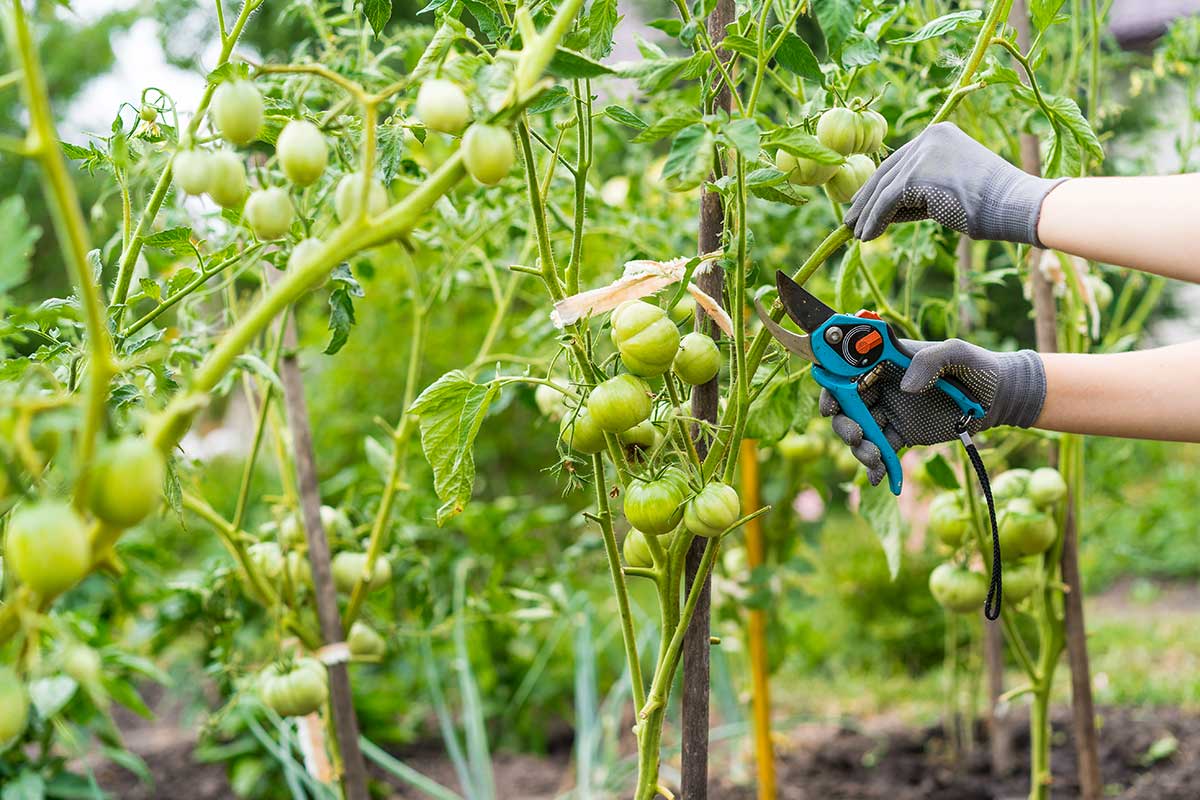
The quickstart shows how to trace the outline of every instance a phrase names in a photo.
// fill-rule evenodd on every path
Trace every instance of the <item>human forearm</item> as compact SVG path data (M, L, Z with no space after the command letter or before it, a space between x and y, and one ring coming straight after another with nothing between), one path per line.
M1195 208L1200 199L1200 174L1171 176L1079 178L1067 181L1054 188L1043 201L1037 228L1039 238L1045 246L1087 258L1193 282L1200 282L1200 234L1197 230Z
M1142 351L1114 354L1043 354L1047 387L1045 403L1034 427L1065 432L1132 438L1200 442L1200 341Z

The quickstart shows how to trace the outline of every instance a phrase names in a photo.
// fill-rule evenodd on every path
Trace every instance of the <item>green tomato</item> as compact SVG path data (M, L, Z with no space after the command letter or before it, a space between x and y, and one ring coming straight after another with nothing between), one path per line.
M139 437L125 437L107 446L98 456L91 486L91 511L101 520L117 527L126 528L137 524L159 507L163 496L163 484L166 474L164 458L148 439Z
M958 566L949 562L938 565L932 572L929 579L930 590L936 601L948 610L959 613L968 613L978 610L985 602L988 590L988 581L984 575Z
M652 405L650 389L644 380L632 375L622 374L605 381L594 388L588 397L587 405L592 421L603 431L615 433L626 431L649 417Z
M5 563L26 586L45 598L52 598L72 587L86 575L91 565L91 550L86 527L79 515L66 503L54 499L20 507L14 511L9 521L5 551Z
M367 554L363 552L355 552L343 551L334 557L332 563L332 571L335 585L338 591L349 594L364 573L367 563ZM367 586L368 590L375 591L387 585L393 576L390 564L384 557L378 557L375 562L373 572Z
M781 455L786 459L800 463L810 463L826 453L826 445L824 439L817 434L809 433L801 434L793 430L788 432L776 445Z
M210 154L200 150L185 150L177 153L173 162L173 171L174 181L178 188L188 195L198 196L208 192L211 175Z
M386 653L387 645L383 637L368 625L360 620L352 624L347 641L351 655L357 658L380 658Z
M846 107L833 107L822 113L817 123L816 132L817 139L827 147L843 155L848 155L855 152L860 139L861 122L858 113Z
M652 555L645 534L632 527L626 535L622 545L622 551L627 565L633 567L653 567Z
M418 117L428 129L456 135L462 132L470 118L470 106L467 96L459 86L451 81L443 79L432 79L424 82L418 92L415 109Z
M101 658L95 649L83 644L75 643L67 647L63 654L62 660L63 670L67 675L83 686L94 687L98 685L101 675Z
M300 592L312 586L312 574L311 565L306 557L299 552L294 550L287 553L287 567L289 579L294 587Z
M273 664L264 670L259 679L259 691L264 703L282 717L303 716L317 712L328 698L328 675L324 665L312 658L302 658L297 660L290 670Z
M647 419L618 434L618 442L628 446L635 446L647 449L654 447L659 440L660 434L652 421Z
M691 385L700 385L708 382L718 375L722 362L721 353L715 341L708 335L698 332L693 332L684 336L680 341L673 365L674 373L685 383Z
M587 407L580 407L577 413L567 412L563 418L560 427L560 438L564 445L581 453L588 454L600 453L606 446L604 431L599 428L593 419Z
M228 151L219 151L211 155L209 162L210 177L208 188L208 194L217 204L227 209L235 208L245 201L248 191L246 174L243 162L235 153Z
M1040 554L1050 548L1057 536L1057 527L1053 518L1037 509L1029 499L1018 498L1009 502L999 516L998 527L1001 548L1004 556L1008 558Z
M254 141L258 137L263 125L264 113L262 96L258 89L249 81L236 80L221 83L213 94L211 108L212 119L219 133L226 141L238 146L244 146Z
M328 146L320 129L312 123L305 120L293 120L288 122L279 135L276 144L276 150L280 164L285 174L291 182L299 186L307 186L317 181L323 173L328 163Z
M247 555L251 564L257 572L269 581L277 580L282 573L284 566L284 558L279 543L270 541L256 543L247 547Z
M324 245L322 241L314 236L298 242L295 246L287 261L287 271L292 272L301 269L315 260L323 249Z
M139 112L139 116L142 121L148 124L153 124L157 119L157 111L154 107L147 105L143 105Z
M778 150L775 161L777 169L787 174L789 182L796 185L817 186L824 184L837 172L839 164L826 164L801 156L795 156L783 150Z
M683 517L686 491L676 477L664 477L657 480L647 481L632 481L627 488L624 500L624 512L631 525L644 533L652 535L662 535L670 533L678 526Z
M1027 495L1031 471L1026 469L1012 469L1001 473L990 483L994 501L998 506L1012 499L1023 497Z
M876 168L875 163L868 156L861 154L853 154L848 157L825 186L834 202L843 203L849 202L857 191L864 185L874 172Z
M515 161L515 155L511 133L502 127L478 123L471 126L464 135L461 143L463 162L469 174L480 184L490 186L497 184L509 173Z
M859 112L861 138L855 152L866 153L873 153L880 149L888 131L888 123L885 117L877 111L869 109Z
M30 702L27 690L11 666L0 664L0 748L7 746L19 737L27 727Z
M289 195L283 188L273 187L252 192L246 202L243 212L244 218L252 231L258 239L264 241L278 239L284 236L290 230L295 214Z
M339 220L344 222L358 217L360 213L360 203L363 187L363 178L360 173L345 175L338 184L335 194L335 210ZM382 183L373 179L369 189L367 217L376 217L384 213L389 205L388 194Z
M930 506L928 524L928 530L944 544L950 547L957 547L961 545L970 528L970 520L960 501L959 496L953 492L942 492L935 497Z
M741 516L740 500L736 490L727 484L715 481L708 484L694 497L688 502L684 517L684 524L692 533L709 538L718 536L726 530Z
M624 365L633 373L647 377L653 377L663 374L670 368L679 348L680 340L678 329L663 309L639 300L632 300L622 304L613 311L610 318L610 337L620 353Z
M671 320L677 324L683 324L690 321L693 317L695 312L696 302L689 294L685 294L671 309L669 313Z
M1033 559L1024 559L1020 562L1004 564L1002 575L1003 589L1002 593L1004 602L1012 605L1016 605L1029 596L1041 585L1041 567L1036 558Z
M1028 496L1038 508L1043 509L1049 508L1060 502L1067 494L1068 488L1064 478L1058 470L1048 467L1042 467L1033 471L1029 477L1028 490Z

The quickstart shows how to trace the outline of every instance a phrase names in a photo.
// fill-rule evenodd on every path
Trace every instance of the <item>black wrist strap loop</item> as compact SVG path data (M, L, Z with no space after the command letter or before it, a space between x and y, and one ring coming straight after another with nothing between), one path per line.
M992 535L992 558L990 582L984 608L985 616L990 621L996 620L1000 614L1002 599L1002 565L996 512L988 474L981 458L967 428L970 417L964 414L960 419L956 427L956 431L974 468L987 503Z

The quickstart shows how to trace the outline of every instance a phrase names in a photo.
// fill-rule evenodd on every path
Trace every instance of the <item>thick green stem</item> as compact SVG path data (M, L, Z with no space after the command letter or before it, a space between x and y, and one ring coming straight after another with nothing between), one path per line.
M941 122L948 118L956 105L960 102L980 65L995 31L1007 18L1013 1L1011 0L998 0L992 6L984 20L982 28L976 39L971 52L944 102L932 119L930 124Z

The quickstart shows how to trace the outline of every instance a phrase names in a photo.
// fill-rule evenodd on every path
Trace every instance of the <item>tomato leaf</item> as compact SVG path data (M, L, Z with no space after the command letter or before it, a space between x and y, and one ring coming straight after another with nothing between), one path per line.
M631 141L635 143L643 143L652 142L673 134L691 125L696 124L700 119L696 116L679 116L671 115L657 121L648 127L643 125L644 129Z
M463 372L455 370L444 375L422 392L408 410L418 415L422 449L434 473L435 492L443 503L437 513L437 521L440 526L464 509L471 496L475 475L473 444L490 405L500 392L495 383L482 385L474 383Z
M377 38L381 35L384 27L390 19L393 11L392 0L360 0L367 19Z
M840 60L842 47L853 28L854 17L859 5L859 0L815 0L814 5L818 21L825 38L830 54Z
M698 187L712 171L714 135L703 124L695 124L681 130L674 138L662 172L663 179L673 191L682 191Z
M567 104L571 101L571 95L565 86L557 85L543 92L527 107L526 111L531 114L538 114L553 110Z
M877 487L863 486L858 513L873 530L878 538L883 548L891 578L895 579L899 572L906 529L906 525L900 513L897 499L884 483Z
M613 46L615 28L620 18L617 0L593 0L588 16L589 40L588 51L595 58L603 58L611 53Z
M15 194L0 201L0 241L5 245L0 250L0 294L22 285L28 278L31 266L31 258L34 246L41 237L41 228L31 224L21 195Z
M760 150L760 130L756 121L752 118L741 118L727 122L720 128L721 138L737 150L748 163L754 163L758 158Z
M764 137L761 145L766 149L781 149L795 156L802 156L824 164L840 164L845 159L840 154L824 145L813 136L805 132L800 128L782 128L771 132Z
M821 85L825 82L824 74L810 46L800 37L789 31L785 36L780 46L775 53L775 58L782 67L805 79ZM777 26L770 31L770 36L777 37L781 27Z
M176 254L186 253L192 250L191 239L192 230L187 227L177 227L164 230L142 238L142 243L147 246L163 249Z
M972 27L982 22L983 14L981 10L975 9L947 13L927 23L910 35L889 40L888 44L894 45L915 43L943 36L963 27Z
M647 123L633 112L619 105L610 104L603 109L603 115L618 123L627 127L643 130L647 128Z
M877 62L880 58L880 51L877 43L856 30L852 32L843 45L841 56L842 65L848 68L867 65Z
M1034 24L1038 31L1042 31L1055 22L1059 11L1066 0L1033 0L1030 4L1030 11Z
M356 322L353 304L348 290L344 287L338 287L332 291L329 298L330 312L328 328L332 333L329 343L323 353L331 356L341 350L348 340L350 331Z
M925 470L930 479L940 488L950 490L956 490L960 488L960 484L953 469L941 453L936 453L924 462Z
M578 52L558 46L547 70L550 74L563 79L585 79L598 77L604 75L613 74L613 69Z
M454 42L460 36L466 34L466 29L462 22L452 17L445 17L438 28L413 69L410 80L415 84L419 83L440 64Z

